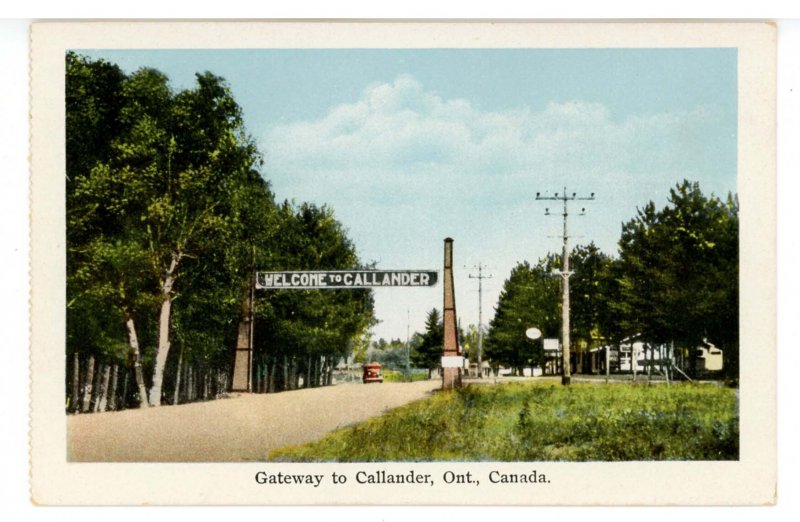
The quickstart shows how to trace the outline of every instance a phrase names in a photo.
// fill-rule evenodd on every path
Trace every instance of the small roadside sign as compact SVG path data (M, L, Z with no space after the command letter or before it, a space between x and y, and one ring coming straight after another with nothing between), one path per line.
M541 331L537 328L533 327L529 328L525 331L526 335L529 339L535 340L541 337L542 335Z
M557 354L561 352L559 344L559 340L556 338L547 338L543 340L544 353L549 354Z

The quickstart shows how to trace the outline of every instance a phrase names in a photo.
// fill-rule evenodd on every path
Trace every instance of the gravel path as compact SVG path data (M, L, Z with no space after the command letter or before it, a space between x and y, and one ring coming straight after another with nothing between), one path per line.
M318 439L330 431L365 420L412 401L424 398L441 386L441 381L437 379L412 383L348 384L272 394L242 394L219 400L175 406L84 415L68 416L68 460L84 462L208 462L263 461L270 450Z

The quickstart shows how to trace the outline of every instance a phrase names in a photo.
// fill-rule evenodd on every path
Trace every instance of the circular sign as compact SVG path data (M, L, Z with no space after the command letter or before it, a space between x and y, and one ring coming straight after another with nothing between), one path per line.
M525 333L528 338L534 340L540 338L542 334L540 330L534 327L527 329Z

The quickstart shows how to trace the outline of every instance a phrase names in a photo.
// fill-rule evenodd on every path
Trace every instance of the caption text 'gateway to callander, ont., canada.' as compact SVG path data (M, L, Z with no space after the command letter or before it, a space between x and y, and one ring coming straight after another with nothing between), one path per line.
M544 474L534 470L523 472L505 472L497 470L492 470L487 473L457 472L447 470L442 473L439 478L446 485L464 486L468 485L479 486L483 483L506 485L513 484L531 485L540 484L549 484L550 480ZM422 485L433 486L438 480L434 480L433 474L427 473L420 473L414 470L398 473L391 473L384 470L361 471L353 473L343 473L333 472L330 476L330 483L336 485L350 484L354 482L360 485ZM258 471L254 477L256 483L262 485L291 486L309 486L315 488L327 482L325 474L317 474Z

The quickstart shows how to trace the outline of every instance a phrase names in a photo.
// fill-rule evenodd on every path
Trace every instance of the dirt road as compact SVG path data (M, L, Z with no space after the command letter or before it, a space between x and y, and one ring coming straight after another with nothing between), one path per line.
M272 394L243 394L220 400L182 405L85 415L68 416L68 457L70 461L93 462L221 462L265 460L269 451L280 447L312 441L337 428L360 422L406 403L423 398L442 385L440 380L410 383L350 384Z

